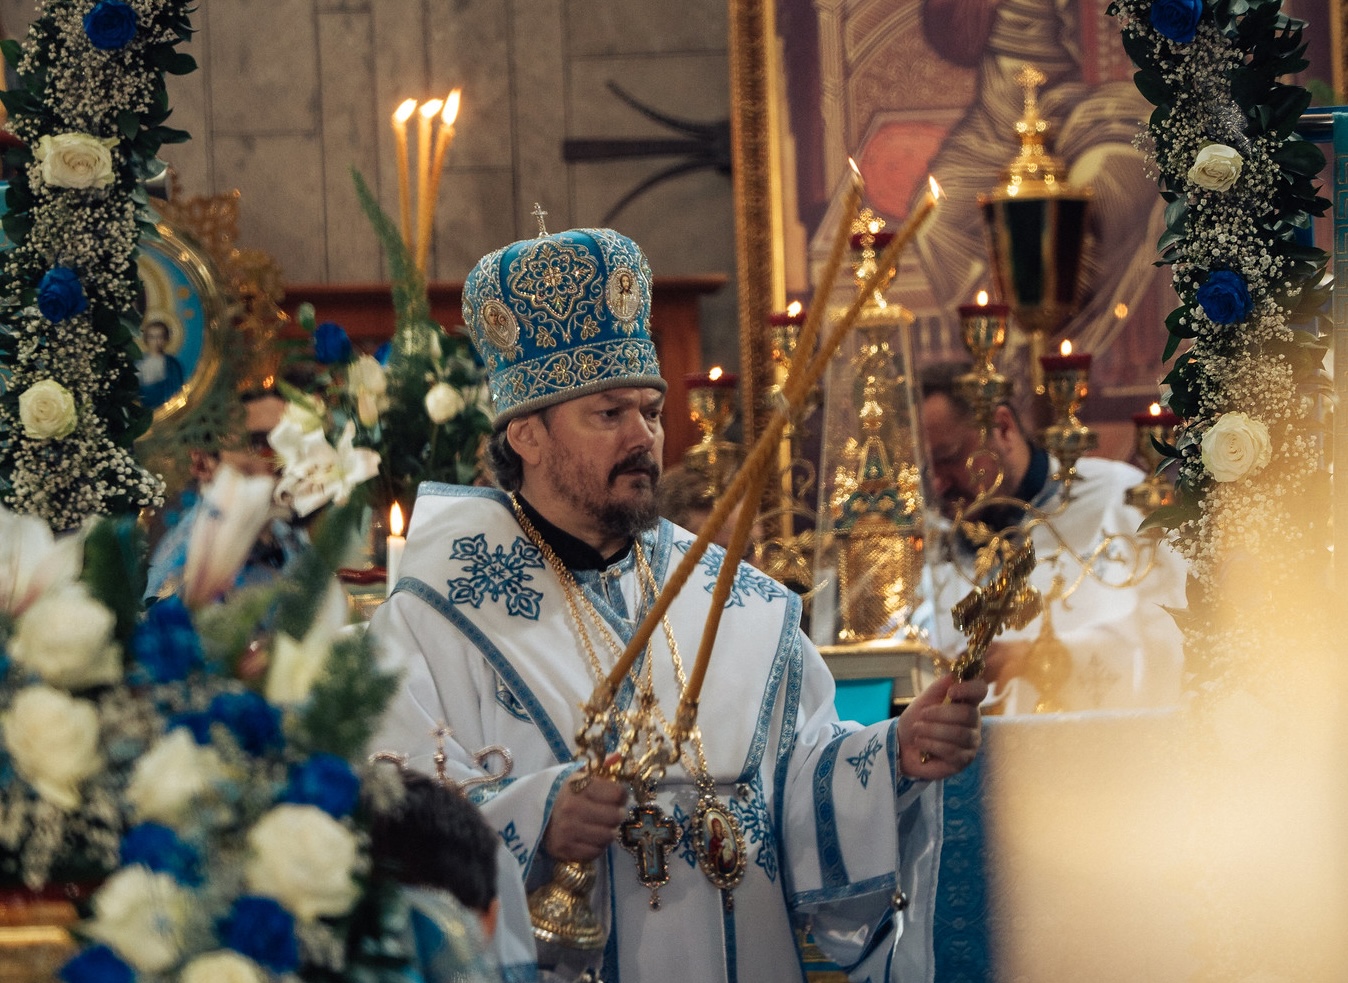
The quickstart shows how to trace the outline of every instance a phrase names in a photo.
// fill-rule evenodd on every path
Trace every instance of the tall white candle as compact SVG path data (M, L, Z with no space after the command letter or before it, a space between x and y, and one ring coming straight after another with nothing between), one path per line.
M391 594L397 582L400 563L406 544L406 538L402 535L404 527L404 518L399 504L395 502L391 507L389 519L390 532L386 541L387 552L386 567L386 596Z

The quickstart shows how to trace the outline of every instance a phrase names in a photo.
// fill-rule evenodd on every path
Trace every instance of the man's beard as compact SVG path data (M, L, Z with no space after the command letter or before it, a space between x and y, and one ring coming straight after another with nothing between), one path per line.
M599 490L581 476L572 453L564 451L551 462L550 473L553 484L570 504L593 515L605 533L615 538L631 539L655 525L659 517L654 489L660 474L660 464L651 454L638 452L628 456L613 467L607 476L604 488ZM651 483L651 492L646 498L627 501L617 500L612 497L614 487L621 476L632 473L648 475Z

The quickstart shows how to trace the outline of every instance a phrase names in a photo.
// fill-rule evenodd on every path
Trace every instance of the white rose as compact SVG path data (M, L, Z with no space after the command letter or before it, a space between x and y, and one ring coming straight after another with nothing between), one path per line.
M1188 179L1202 188L1223 193L1231 188L1240 175L1243 165L1243 160L1240 154L1231 147L1221 144L1209 144L1200 150L1187 174Z
M237 952L230 950L218 950L196 957L187 964L179 978L179 983L265 983L267 976L256 963Z
M387 393L387 378L383 368L373 356L363 354L348 368L347 383L348 392L357 402L358 414L363 425L367 427L373 426L378 421L378 414L388 409L390 403Z
M99 722L95 705L44 685L33 685L20 690L0 723L0 731L19 774L30 783L41 797L67 812L81 804L80 784L104 767L99 748Z
M93 897L94 919L85 926L90 935L108 944L137 969L146 973L163 973L178 961L182 946L182 929L188 909L189 897L169 874L153 872L140 864L118 869Z
M32 385L19 396L20 421L27 436L39 440L64 438L76 429L77 415L73 396L67 389L52 379L44 379Z
M275 899L303 921L310 921L321 916L339 916L349 911L357 898L358 889L352 877L357 857L357 840L351 831L316 806L284 804L274 807L247 833L250 852L245 868L245 880L249 890Z
M196 798L208 790L224 773L223 763L214 748L198 746L190 730L179 726L160 739L149 751L137 759L125 791L125 797L139 821L156 821L171 825L181 819Z
M1205 467L1217 482L1226 482L1237 480L1259 471L1269 463L1271 456L1271 442L1266 425L1242 412L1231 412L1222 415L1204 434L1201 441L1201 458Z
M84 583L73 581L49 591L32 604L18 621L10 649L15 661L34 671L51 685L75 690L118 681L122 675L120 646L113 640L116 618L112 611L92 597Z
M116 137L100 139L81 132L42 136L34 156L41 164L42 179L47 185L77 189L106 187L114 181L112 156L110 150L120 142Z
M452 419L464 410L466 404L461 394L452 386L444 382L438 382L428 390L424 399L425 407L430 420L437 425L442 424Z

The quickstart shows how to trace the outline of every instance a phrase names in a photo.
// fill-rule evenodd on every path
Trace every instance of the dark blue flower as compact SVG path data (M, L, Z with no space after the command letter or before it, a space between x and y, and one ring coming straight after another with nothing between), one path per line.
M60 322L70 317L84 312L89 305L81 282L74 270L65 266L57 266L47 271L40 282L38 289L38 307L43 316L53 323Z
M223 693L216 696L210 704L209 713L212 721L223 723L235 737L241 747L250 755L259 756L271 749L280 747L283 741L280 710L255 693L247 691L240 693Z
M1219 270L1211 273L1196 294L1196 299L1209 319L1217 324L1230 324L1244 321L1250 314L1253 304L1246 282L1240 274L1229 270Z
M146 617L135 629L132 643L138 664L154 683L162 683L182 680L193 670L203 665L201 644L186 607L176 594L158 601L149 607Z
M229 913L218 926L223 944L276 973L289 973L299 967L299 950L295 932L295 918L274 899L257 896L242 896L235 901Z
M1203 9L1202 0L1155 0L1150 13L1150 23L1160 33L1174 42L1187 44L1193 40Z
M106 945L99 944L82 951L64 964L58 973L59 978L66 983L134 983L135 977L134 970Z
M195 849L181 840L173 830L159 823L148 822L131 827L123 836L120 849L122 865L140 864L155 872L168 874L180 883L191 886L201 883L200 859Z
M135 37L137 28L137 15L131 7L121 0L99 0L83 19L83 28L93 46L101 50L114 50L122 48Z
M337 819L350 815L359 797L360 780L345 760L333 754L319 753L292 769L289 785L281 797L283 802L315 806Z
M319 324L314 334L315 358L322 364L344 364L352 360L353 350L349 337L342 327L334 322L324 322Z
M374 351L374 357L379 364L386 367L391 353L391 341L385 341Z
M170 731L178 727L186 727L191 733L196 743L202 746L209 745L211 741L210 726L212 722L212 718L210 714L204 711L191 711L174 715L169 719L166 730Z

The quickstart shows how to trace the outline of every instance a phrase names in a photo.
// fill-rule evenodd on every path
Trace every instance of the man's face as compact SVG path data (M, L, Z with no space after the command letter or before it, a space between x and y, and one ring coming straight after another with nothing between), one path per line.
M929 453L929 467L932 491L938 499L942 513L948 517L953 516L961 505L967 505L990 486L997 469L997 457L985 448L980 451L980 430L972 419L962 415L950 398L943 394L934 394L924 399L922 415L924 434Z
M229 464L242 473L256 476L273 474L276 470L275 455L265 437L280 421L286 405L285 400L279 396L267 394L245 403L245 422L248 443L247 450L224 450L220 452L220 462Z
M626 538L651 525L656 520L655 486L660 474L664 435L661 420L664 395L654 388L619 388L570 400L543 412L546 451L540 465L541 476L573 511L590 518L608 535Z

